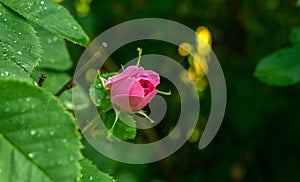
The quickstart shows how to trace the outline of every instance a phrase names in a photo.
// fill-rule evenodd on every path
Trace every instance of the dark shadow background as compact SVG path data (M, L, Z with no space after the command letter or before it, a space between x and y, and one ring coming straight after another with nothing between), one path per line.
M208 27L212 35L212 48L217 56L223 69L227 83L228 99L225 117L217 136L209 146L203 150L198 150L198 141L187 142L179 151L163 161L142 165L132 165L115 162L100 155L85 142L84 155L89 158L101 169L109 173L121 182L126 181L130 182L147 181L155 182L166 181L253 181L257 182L262 181L300 181L300 147L299 143L300 135L300 85L285 87L276 87L266 85L253 76L256 64L265 56L279 49L290 45L290 32L294 26L300 25L300 8L296 9L297 0L209 0L183 0L179 1L171 0L95 0L89 5L89 0L65 0L62 4L70 10L90 36L91 40L105 30L122 22L138 18L163 18L173 20L183 24L195 30L200 26ZM136 47L143 46L143 54L152 53L166 55L178 60L183 59L179 56L176 47L149 41L135 43L125 46L111 56L110 64L104 68L108 71L116 71L123 64L137 56ZM201 93L203 115L199 122L199 128L203 130L209 111L209 91ZM155 127L158 137L165 136L175 123L169 123ZM69 48L75 64L84 49L70 44ZM147 136L140 131L137 140L147 140ZM173 115L169 114L166 119L172 120ZM167 86L160 88L168 91ZM86 11L89 6L90 12Z

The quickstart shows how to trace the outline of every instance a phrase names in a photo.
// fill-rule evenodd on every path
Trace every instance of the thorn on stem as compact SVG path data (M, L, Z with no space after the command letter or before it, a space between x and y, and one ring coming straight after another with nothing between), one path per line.
M47 75L43 73L41 73L39 77L38 86L41 87L43 86L44 82L47 77Z

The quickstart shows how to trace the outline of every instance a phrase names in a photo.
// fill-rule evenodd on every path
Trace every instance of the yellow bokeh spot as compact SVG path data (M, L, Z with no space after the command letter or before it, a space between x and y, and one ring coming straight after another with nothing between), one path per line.
M182 43L181 43L178 48L178 51L179 55L183 56L187 56L191 53L192 49L192 48L191 44L190 44L186 42Z
M202 79L201 77L197 79L196 82L196 86L198 91L201 92L205 90L207 88L208 84L207 80L203 78Z
M199 141L200 136L200 132L201 133L199 128L194 128L196 129L192 129L188 131L187 136L188 137L189 137L188 141L191 143L193 143Z
M90 10L90 2L91 4L92 0L76 0L75 3L75 8L77 12L78 15L82 17L87 16L89 14Z
M212 42L212 39L210 31L205 27L203 26L199 27L198 27L196 31L196 38L197 52L201 55L208 55L211 49L210 47Z
M208 71L208 65L206 59L198 55L193 55L195 56L189 56L188 59L189 63L194 70L194 71L196 75L201 77L205 76Z
M56 3L62 3L64 1L62 0L52 0Z
M93 82L96 77L96 76L98 73L99 72L95 69L92 68L90 69L85 73L85 77L88 82Z

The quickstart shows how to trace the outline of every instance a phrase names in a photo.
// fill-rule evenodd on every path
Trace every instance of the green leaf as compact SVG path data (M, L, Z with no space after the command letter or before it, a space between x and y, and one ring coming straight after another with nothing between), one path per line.
M259 78L262 81L268 84L279 86L286 86L294 84L300 82L300 46L294 46L296 47L291 47L280 50L270 55L269 55L260 61L260 62L257 66L255 72L255 76Z
M107 90L103 87L101 82L99 78L97 77L91 89L90 90L90 96L94 104L96 105L98 112L105 112L108 110L112 109L113 107L110 101L110 96ZM107 80L108 78L113 76L117 74L116 72L111 72L113 73L103 74L100 77Z
M0 132L0 135L0 167L0 171L1 181L18 181L29 182L33 179L36 181L53 181L36 165L32 165L32 162L15 147L13 143L12 143L7 139L3 137Z
M4 4L12 9L24 17L28 20L38 25L55 34L72 42L77 44L86 46L90 42L88 37L81 27L64 7L56 3L51 0L21 0L23 1L17 0L0 0Z
M298 0L297 3L297 7L300 7L300 0Z
M110 176L108 174L101 171L94 165L93 165L91 161L87 159L85 159L80 162L82 168L81 173L81 181L84 182L114 182L115 180Z
M72 62L68 52L67 48L63 39L40 27L36 26L34 26L34 28L37 32L37 36L39 37L40 43L44 51L41 55L42 60L39 66L39 68L50 69L54 70L63 71L70 69L72 66Z
M113 134L116 138L117 137L122 140L133 139L135 138L136 134L136 123L132 115L123 111L120 111L119 117L115 126L113 130ZM113 124L114 123L116 114L114 110L111 110L100 114L101 118L108 129L112 128Z
M15 179L23 178L15 181L22 181L28 177L29 181L42 179L37 181L70 181L75 181L79 179L80 170L79 163L81 156L80 149L81 147L79 134L78 134L74 119L62 106L60 102L52 95L44 90L26 82L22 82L14 80L4 79L0 81L0 116L0 133L3 137L2 144L8 146L10 151L6 149L11 155L1 155L5 151L1 149L0 161L2 173L7 174L7 180L1 179L5 181L10 181L10 179ZM11 166L16 168L2 168L2 166ZM18 176L24 172L29 172L24 176ZM11 158L12 154L18 156L18 158ZM31 172L32 168L36 172Z
M15 63L10 61L1 60L1 57L0 59L0 78L9 78L14 79L25 80L30 82L33 83L33 80L32 80L27 72Z
M294 44L299 44L300 42L300 26L296 27L294 27L291 32L290 37L291 42Z
M24 19L7 8L0 3L0 28L1 32L0 37L0 46L1 58L6 62L10 61L13 62L24 69L27 72L31 73L34 68L39 64L40 60L40 53L42 52L38 38L35 34L35 32L31 25L24 20Z

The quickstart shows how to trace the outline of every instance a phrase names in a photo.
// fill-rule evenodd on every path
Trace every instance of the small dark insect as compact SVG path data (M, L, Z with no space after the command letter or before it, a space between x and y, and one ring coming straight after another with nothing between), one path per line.
M41 73L39 77L39 79L38 83L39 87L42 87L44 82L47 77L47 75L43 73Z

